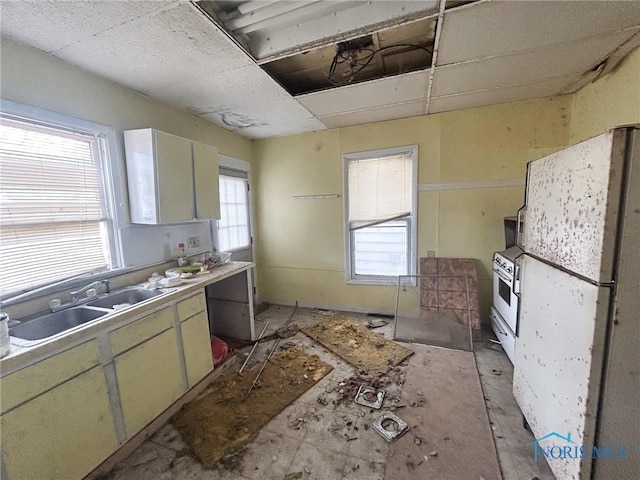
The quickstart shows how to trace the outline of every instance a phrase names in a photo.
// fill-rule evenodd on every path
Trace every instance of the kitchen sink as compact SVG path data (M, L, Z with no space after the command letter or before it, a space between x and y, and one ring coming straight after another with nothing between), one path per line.
M75 307L68 309L40 316L31 320L25 321L9 329L9 335L18 339L30 341L35 341L42 340L99 318L109 313L109 311L93 309L82 307Z
M127 287L113 292L100 297L87 303L88 306L113 309L119 310L141 302L158 296L168 292L170 290L150 290L139 287Z
M90 300L86 300L79 305L52 313L43 313L22 319L18 324L9 328L9 333L12 343L19 346L31 346L42 342L54 336L110 314L120 311L150 299L173 291L173 289L165 289L149 290L136 286L123 288Z

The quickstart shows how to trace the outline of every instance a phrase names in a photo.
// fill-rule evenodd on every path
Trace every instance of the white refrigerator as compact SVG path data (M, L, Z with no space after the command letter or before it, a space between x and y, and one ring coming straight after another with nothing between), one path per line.
M519 244L525 253L517 263L520 303L518 340L515 354L513 393L536 440L531 445L533 456L546 458L557 479L640 479L640 130L636 127L618 128L528 164L523 231L519 233Z

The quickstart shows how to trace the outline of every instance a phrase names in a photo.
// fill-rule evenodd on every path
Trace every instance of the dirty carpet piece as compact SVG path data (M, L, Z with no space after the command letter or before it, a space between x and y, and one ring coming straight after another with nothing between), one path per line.
M208 395L189 404L174 416L171 422L179 431L193 452L205 468L212 468L220 462L224 464L239 461L244 447L255 438L263 426L333 369L333 367L323 362L315 355L309 355L293 347L278 353L270 359L261 375L257 385L246 399L244 398L256 375L260 365L239 375L235 375L217 383Z
M357 368L373 373L384 373L391 367L395 366L413 354L413 351L376 333L371 331L361 324L341 317L337 317L310 327L303 328L301 331Z

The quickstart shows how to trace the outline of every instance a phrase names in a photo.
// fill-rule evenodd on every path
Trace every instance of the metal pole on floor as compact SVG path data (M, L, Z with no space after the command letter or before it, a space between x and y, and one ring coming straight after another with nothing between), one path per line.
M272 348L260 369L251 386L247 392L244 398L246 399L256 385L259 378L267 364L269 360L275 351L281 339L280 335L276 340ZM295 315L297 311L298 307L298 302L296 301L295 307L288 319L283 328L286 329Z
M261 333L260 334L258 339L254 344L249 354L245 360L238 373L241 374L249 361L261 339L263 338L264 334L270 323L271 322L267 321Z

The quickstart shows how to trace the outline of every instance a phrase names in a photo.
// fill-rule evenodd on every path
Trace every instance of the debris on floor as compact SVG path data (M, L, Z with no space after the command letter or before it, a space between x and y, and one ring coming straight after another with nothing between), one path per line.
M331 403L335 405L345 404L352 402L362 385L366 385L375 390L386 390L384 403L391 409L400 408L405 405L400 404L400 392L405 381L406 375L405 370L400 367L394 367L384 374L371 374L364 370L359 370L349 377L344 379L334 386L329 387L325 392L320 394L316 399L318 404L325 406ZM337 394L335 400L329 400L328 395L335 391Z
M385 412L373 422L372 426L376 432L382 436L387 442L392 442L396 440L409 430L409 425L392 412Z
M363 324L349 320L343 317L337 317L303 329L301 331L355 367L371 373L384 373L392 367L397 365L413 354L413 351L403 346L369 330Z
M380 328L384 326L388 325L389 322L385 320L379 319L375 319L373 320L367 320L366 327L369 329L373 329Z
M354 400L358 404L375 409L381 409L385 393L383 390L377 390L374 388L365 385L361 385L359 388Z
M242 459L243 447L255 438L263 426L333 369L333 367L323 362L315 355L309 355L294 347L280 352L273 356L264 369L252 394L245 398L245 394L256 376L257 368L250 369L239 375L230 377L217 383L208 395L187 405L173 418L172 422L205 468L213 468L219 461L229 470Z

